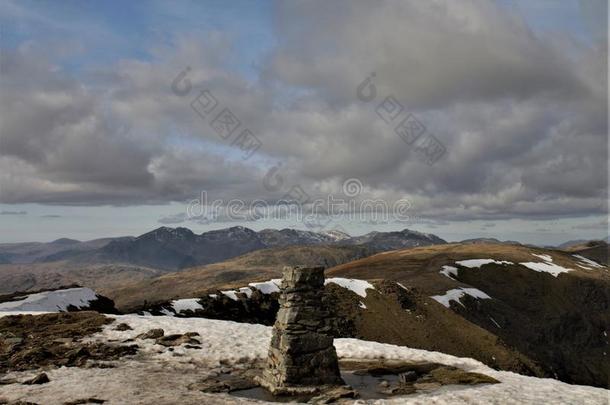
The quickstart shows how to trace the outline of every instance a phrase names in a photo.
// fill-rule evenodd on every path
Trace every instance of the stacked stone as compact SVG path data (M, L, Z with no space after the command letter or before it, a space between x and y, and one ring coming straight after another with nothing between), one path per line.
M266 367L259 382L273 393L282 394L305 392L315 392L320 386L344 384L340 376L336 351L333 344L329 319L332 314L323 306L324 282L324 267L284 267L279 302L280 306L274 326Z

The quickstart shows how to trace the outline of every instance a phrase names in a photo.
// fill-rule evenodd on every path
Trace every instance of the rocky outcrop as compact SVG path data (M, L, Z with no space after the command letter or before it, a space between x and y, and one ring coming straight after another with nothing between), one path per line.
M108 344L104 342L94 342L80 341L85 337L101 331L103 326L112 322L113 320L95 312L82 311L78 312L52 313L37 315L13 315L0 317L0 374L10 371L21 371L41 368L94 366L126 356L136 354L138 345L122 345Z
M259 380L260 384L275 394L292 394L318 391L323 386L344 384L340 374L336 351L333 345L331 313L323 306L324 282L324 267L284 267L279 303L280 307L274 327L266 366Z

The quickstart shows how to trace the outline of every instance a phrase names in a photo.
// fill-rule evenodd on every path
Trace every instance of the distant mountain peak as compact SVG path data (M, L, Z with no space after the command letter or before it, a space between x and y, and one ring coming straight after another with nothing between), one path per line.
M73 239L67 238L59 238L49 243L56 245L68 245L72 244L81 243L81 241Z
M88 263L120 263L166 270L173 270L219 262L260 249L294 246L336 245L362 245L371 252L377 252L446 243L436 236L406 229L392 232L371 232L362 236L352 237L340 230L331 230L319 232L308 230L285 228L280 230L274 229L265 229L258 232L243 226L234 226L227 228L212 230L198 234L185 227L175 227L162 226L134 238L113 238L94 243L84 242L73 244L67 240L59 240L42 256L40 260L46 262L68 259ZM7 263L16 263L21 260L19 256L5 254L0 261Z
M136 240L150 239L154 239L158 241L165 241L175 239L180 239L180 240L191 237L193 237L196 235L189 229L184 227L180 227L174 228L163 226L141 235L136 238Z
M333 240L338 241L348 239L352 236L347 233L339 230L332 229L334 230L323 231L322 234L324 234L332 238Z

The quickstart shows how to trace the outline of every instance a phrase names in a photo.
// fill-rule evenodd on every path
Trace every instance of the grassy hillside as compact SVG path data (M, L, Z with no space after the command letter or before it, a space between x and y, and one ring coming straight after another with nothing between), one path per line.
M545 366L545 373L571 382L607 386L610 369L607 354L610 350L606 329L610 322L610 273L606 266L592 267L570 253L515 245L484 244L472 245L449 244L383 253L332 268L327 271L328 276L357 278L394 280L426 297L441 296L452 290L470 288L485 294L489 299L478 299L468 295L449 302L449 309L435 301L428 303L436 311L453 313L495 335L529 358ZM552 268L556 265L569 270L554 276L550 273L534 271L521 263L533 263L544 268ZM511 263L490 263L477 267L468 267L455 263L471 259L492 259ZM441 274L444 265L455 268L453 273ZM379 331L380 336L387 332Z

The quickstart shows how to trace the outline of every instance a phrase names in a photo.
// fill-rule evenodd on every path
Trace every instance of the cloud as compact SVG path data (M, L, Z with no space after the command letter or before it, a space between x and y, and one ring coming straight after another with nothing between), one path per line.
M572 229L583 230L608 230L608 221L606 220L607 221L602 221L594 223L579 224L579 225L572 226Z
M365 186L358 198L384 199L391 203L406 196L413 204L413 215L430 221L576 217L607 213L607 54L605 41L586 44L565 37L551 37L533 33L523 19L492 2L474 0L457 2L389 1L277 2L274 19L277 44L261 63L259 80L248 80L227 66L236 47L227 31L210 32L204 40L178 31L164 44L153 44L147 51L151 59L126 58L117 63L74 74L56 62L67 51L33 41L3 52L1 84L3 132L0 153L0 203L117 204L154 204L190 200L206 190L211 198L276 201L296 185L302 188L311 199L340 194L343 180L358 177ZM432 166L425 165L415 148L405 143L375 112L380 102L391 94L447 147L447 154ZM210 90L219 103L219 108L229 107L242 123L263 142L253 159L244 161L232 141L220 138L210 126L211 117L203 121L188 105L203 87ZM369 73L375 72L376 100L366 103L356 98L356 88ZM183 98L171 92L170 82L188 66L192 91ZM272 190L262 182L270 166L281 162L280 181ZM180 217L161 217L160 223L179 223Z
M174 214L166 216L165 216L159 219L158 222L162 224L177 224L184 223L187 219L187 214L185 213L176 213L178 214Z
M27 215L27 212L25 211L8 211L2 210L4 211L0 211L0 215Z

